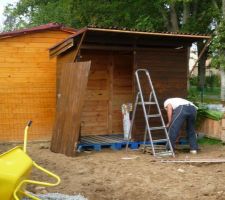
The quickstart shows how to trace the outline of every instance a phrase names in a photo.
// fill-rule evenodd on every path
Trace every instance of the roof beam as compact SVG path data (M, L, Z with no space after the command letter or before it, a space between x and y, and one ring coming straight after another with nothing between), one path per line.
M73 47L74 43L74 39L72 38L68 39L70 40L65 41L65 42L60 44L56 47L54 49L50 50L50 57L53 57L58 55L66 51L72 47Z
M168 39L159 38L155 39L147 38L134 38L126 37L128 38L120 37L106 37L102 35L101 37L89 35L87 35L86 40L85 38L84 44L92 45L90 44L97 45L95 44L102 45L121 46L135 46L133 45L146 47L153 46L160 46L171 47L186 46L190 46L192 42L180 40L176 40L167 38Z
M97 50L103 50L124 51L142 50L144 50L148 51L150 47L151 48L160 48L160 46L156 46L154 45L146 47L137 46L133 45L129 46L113 45L106 45L102 44L104 45L94 44L82 44L81 48L80 49ZM162 47L167 48L172 48L176 49L177 48L177 50L181 49L183 49L183 46L181 47L180 46L176 47L166 46L168 47L164 46ZM179 49L178 48L179 47L180 47Z

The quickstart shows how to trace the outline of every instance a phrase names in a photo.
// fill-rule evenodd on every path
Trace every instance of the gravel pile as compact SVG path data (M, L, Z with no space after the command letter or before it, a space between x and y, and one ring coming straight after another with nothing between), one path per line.
M36 196L42 200L89 200L81 195L77 195L71 196L58 193L50 193L46 194L38 194L34 196ZM31 199L26 198L23 198L23 200L29 200Z

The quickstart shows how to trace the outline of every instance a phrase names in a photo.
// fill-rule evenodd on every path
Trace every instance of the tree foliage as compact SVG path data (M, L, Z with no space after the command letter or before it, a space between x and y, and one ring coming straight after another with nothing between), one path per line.
M21 0L14 9L10 6L8 6L5 11L6 18L13 18L17 22L11 25L11 29L21 27L20 18L22 17L27 19L27 24L24 24L25 27L34 26L51 22L56 22L60 23L77 28L86 26L92 24L100 26L110 27L144 28L148 30L162 30L163 25L163 20L158 17L160 14L157 8L157 4L153 2L149 2L144 0L137 1L133 0L124 1L116 0L111 1L109 0Z
M133 29L159 31L172 31L195 32L206 33L210 32L210 25L214 18L217 18L217 10L212 4L213 1L209 0L157 0L153 1L139 0L123 0L125 1L117 0L20 0L15 7L7 6L5 13L6 18L5 29L10 30L23 27L35 26L52 22L56 22L77 28L86 26L92 24L105 27L124 27ZM9 20L13 21L15 23L8 23Z
M212 65L215 67L220 68L221 80L221 101L225 102L225 0L222 0L221 13L221 17L217 27L216 28L215 35L214 35L211 47L212 59Z
M225 35L225 21L222 21L217 28L216 33L214 35L212 42L211 48L210 48L212 56L212 65L217 68L223 68L225 69Z
M223 0L223 3L220 12L221 13L220 17L215 26L215 31L213 35L213 38L212 43L210 47L212 59L212 66L217 67L215 68L220 68L225 70L225 1Z

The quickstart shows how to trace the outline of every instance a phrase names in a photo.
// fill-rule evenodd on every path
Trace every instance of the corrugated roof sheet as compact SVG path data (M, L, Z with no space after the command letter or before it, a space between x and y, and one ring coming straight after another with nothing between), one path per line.
M42 25L35 27L29 28L18 30L13 31L9 32L4 32L0 33L0 39L6 38L13 37L30 33L39 32L46 30L59 30L67 32L73 33L77 32L75 31L77 30L72 28L66 27L64 25L56 23L47 23L49 24Z
M207 34L193 33L175 32L167 32L169 31L162 32L150 31L146 30L134 29L130 29L126 27L104 27L93 25L89 25L87 28L90 30L102 31L111 32L129 33L136 33L152 35L167 36L172 36L187 37L200 38L204 38L208 39L212 37L211 36Z

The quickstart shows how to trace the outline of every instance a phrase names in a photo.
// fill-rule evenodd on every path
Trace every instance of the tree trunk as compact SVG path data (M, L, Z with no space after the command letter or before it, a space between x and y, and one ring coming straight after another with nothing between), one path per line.
M224 18L225 16L225 0L222 0L222 12Z
M208 49L203 53L203 54L200 60L199 59L198 68L198 87L201 91L201 102L203 102L203 96L205 84L205 77L206 71L205 64L207 59ZM198 49L198 56L199 56L201 52L204 47L205 44L202 41L197 43Z
M225 69L223 68L222 67L220 73L221 71L221 100L224 104L225 102Z
M188 2L183 2L183 24L184 26L187 22L190 16L190 3Z
M197 14L198 8L198 2L199 1L195 0L193 2L193 16L195 19Z
M221 72L221 100L224 104L225 100L225 68L224 66L220 66ZM223 20L225 16L225 0L222 0L222 8ZM224 53L224 52L225 51L221 52Z
M171 3L170 6L170 22L171 26L169 31L176 32L179 30L178 24L178 20L176 11L175 7L175 3Z
M217 0L212 0L212 4L215 9L219 10L219 7L216 1Z
M160 9L160 12L164 20L164 27L167 28L165 29L169 31L170 30L170 26L168 17L167 13L164 9Z

